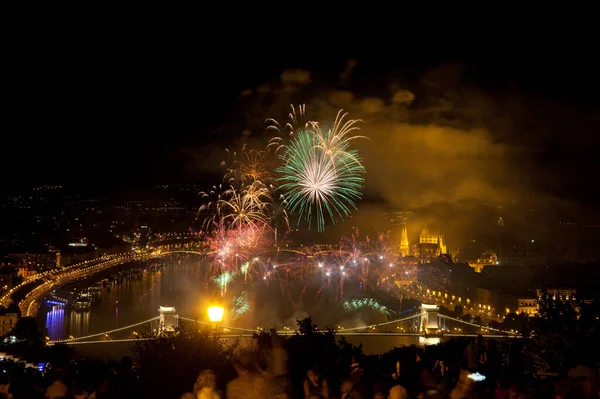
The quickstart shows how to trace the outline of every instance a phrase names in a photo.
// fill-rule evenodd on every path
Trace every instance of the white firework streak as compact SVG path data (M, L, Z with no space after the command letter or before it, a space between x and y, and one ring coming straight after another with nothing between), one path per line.
M337 154L329 157L318 144L319 140L316 133L305 131L298 134L287 147L286 152L279 157L285 162L279 170L285 174L279 181L285 182L279 187L286 192L286 199L291 210L299 212L300 218L305 217L310 227L313 208L316 212L319 231L323 229L324 223L324 213L328 214L331 219L335 224L335 213L341 218L350 214L350 207L354 208L354 200L359 199L363 180L361 173L365 171L361 164L346 158L351 155L356 159L355 151L350 151L345 154Z

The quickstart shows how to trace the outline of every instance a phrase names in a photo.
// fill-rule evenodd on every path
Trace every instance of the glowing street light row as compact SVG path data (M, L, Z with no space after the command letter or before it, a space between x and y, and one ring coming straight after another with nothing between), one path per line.
M31 316L37 312L37 302L41 297L45 295L53 288L65 284L74 279L98 272L134 259L144 259L147 255L134 254L130 253L124 253L112 256L103 256L97 259L80 263L58 271L54 271L49 274L45 274L49 279L26 294L24 298L19 304L20 309L26 316ZM73 269L77 266L86 265L88 266ZM99 263L94 263L103 259L108 259Z

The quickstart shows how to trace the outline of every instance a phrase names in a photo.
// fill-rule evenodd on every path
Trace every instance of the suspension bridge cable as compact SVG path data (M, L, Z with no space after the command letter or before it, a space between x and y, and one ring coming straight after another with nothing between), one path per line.
M200 324L213 326L214 324L213 323L205 322L193 319L180 316L178 318L182 320L188 321L195 322ZM257 330L241 328L233 327L222 326L220 327L226 329L235 330L249 332L256 332Z
M494 331L507 334L512 334L509 332L498 329L475 324L451 317L445 315L439 314L439 317L455 321L461 323L476 327L478 327L481 329L485 329Z
M151 338L129 338L125 339L105 340L86 341L80 342L69 342L69 345L77 345L92 344L96 344L103 343L101 344L114 343L129 342L144 341L149 341L157 339L153 337ZM53 342L56 343L58 342Z
M391 321L372 325L362 326L363 327L344 328L344 331L351 331L369 328L373 327L377 327L401 322L413 319L422 316L420 315L422 314L418 313L417 314L401 319Z
M71 343L75 341L78 341L99 336L113 333L117 332L131 328L147 323L151 322L160 318L159 316L137 323L126 326L111 330L103 332L80 337L67 339L63 340L51 341L48 343Z

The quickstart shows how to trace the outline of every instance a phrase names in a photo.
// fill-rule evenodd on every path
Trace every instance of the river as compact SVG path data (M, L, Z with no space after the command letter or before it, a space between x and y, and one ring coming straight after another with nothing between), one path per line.
M57 340L99 333L144 321L157 316L159 306L172 306L176 308L179 315L196 319L205 319L206 306L214 297L214 293L207 294L202 262L196 258L185 256L147 262L152 266L137 275L123 278L120 283L109 283L97 294L89 311L76 311L59 307L42 306L38 314L38 324L47 328L47 334L51 340ZM284 320L283 324L292 327L296 318L311 314L316 321L330 320L335 323L340 321L331 317L330 306L321 304L295 303L293 311L280 296L279 287L271 287L270 291L261 286L252 286L255 288L231 287L229 294L245 289L251 303L257 303L258 309L237 320L231 315L227 315L222 324L253 328L249 323L254 322L267 328L273 325L273 320ZM415 337L372 337L356 336L347 338L349 342L357 345L362 343L365 353L381 353L395 346L409 345L417 343ZM101 343L97 344L74 345L75 350L83 355L102 358L116 358L131 354L132 343ZM69 290L80 290L107 276L106 272L86 279L74 282L63 288ZM111 338L130 338L134 329L114 334ZM115 273L127 267L119 267L107 273ZM139 327L136 332L142 332L145 327ZM325 309L319 313L315 306ZM303 307L311 310L298 310ZM132 268L140 268L139 264Z

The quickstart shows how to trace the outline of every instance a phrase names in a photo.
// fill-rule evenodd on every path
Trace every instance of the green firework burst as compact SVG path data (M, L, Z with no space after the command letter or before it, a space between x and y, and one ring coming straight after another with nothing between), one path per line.
M287 210L298 214L298 222L303 219L307 221L310 227L316 219L318 231L323 231L326 216L335 224L337 220L342 220L349 215L352 209L356 209L356 201L361 198L364 181L365 170L357 151L350 148L350 140L356 137L347 135L347 130L338 131L334 129L324 133L319 129L318 125L314 122L312 129L302 130L285 146L285 150L280 156L282 164L276 171L281 175L278 179Z

